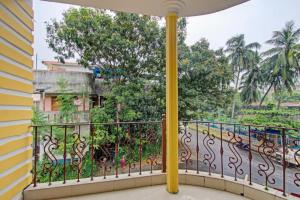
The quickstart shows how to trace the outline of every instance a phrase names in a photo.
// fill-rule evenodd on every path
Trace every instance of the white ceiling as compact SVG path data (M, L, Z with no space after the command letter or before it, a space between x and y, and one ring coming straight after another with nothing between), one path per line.
M174 12L178 14L178 16L192 16L203 15L212 13L229 8L247 1L249 0L46 0L44 1L58 2L96 8L107 9L115 11L120 11L134 13L149 15L154 16L165 16L169 13Z

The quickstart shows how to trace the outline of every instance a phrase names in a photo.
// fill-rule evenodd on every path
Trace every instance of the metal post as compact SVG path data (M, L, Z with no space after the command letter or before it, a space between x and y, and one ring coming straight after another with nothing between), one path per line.
M64 152L63 156L64 160L64 169L63 171L64 175L64 179L63 184L67 183L66 182L66 159L67 155L66 150L67 136L67 127L65 124L64 129Z
M166 117L164 113L162 116L162 123L161 127L162 131L162 172L165 173L166 171L166 153L167 155L166 148Z
M283 166L282 171L283 169L283 196L286 196L286 135L285 128L283 128L282 131L282 138L283 142L282 140L283 154L283 160L282 162Z
M93 181L94 171L93 173L94 165L94 131L93 124L90 124L90 128L91 142L90 152L91 154L90 153L91 159L91 181Z
M37 146L38 137L38 133L37 131L38 127L37 126L35 127L34 128L35 135L34 138L35 136L34 140L35 138L34 144L35 142L34 149L34 179L33 177L34 187L38 186L37 185L37 163L38 159L37 150L38 149Z
M220 149L221 159L221 177L224 178L224 173L223 158L223 152L224 154L223 145L223 134L222 136L223 133L222 128L223 130L222 122L220 125L220 133L221 145Z
M249 124L248 128L248 132L249 148L249 152L248 156L249 162L249 182L250 180L249 184L252 185L252 165L251 167L252 163L252 159L251 144L251 127Z
M197 170L196 168L197 174L199 174L199 126L197 121L196 124L196 157L197 161L196 166Z

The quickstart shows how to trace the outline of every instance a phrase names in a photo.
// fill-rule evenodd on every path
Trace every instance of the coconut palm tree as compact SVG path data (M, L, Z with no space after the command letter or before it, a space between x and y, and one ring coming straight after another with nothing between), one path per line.
M238 92L239 85L240 83L241 75L244 70L249 68L251 64L250 60L254 57L252 55L254 50L256 50L260 48L260 44L256 42L248 44L246 44L244 36L244 34L240 34L240 35L235 36L228 40L226 44L227 45L226 52L229 53L228 57L234 73L235 91L235 97ZM234 97L232 105L232 109L231 118L233 119L235 111L236 98Z
M299 44L297 44L300 38L300 28L295 29L295 25L293 21L289 21L281 31L274 31L271 39L265 42L272 45L275 46L262 54L265 58L264 62L265 82L268 88L261 100L260 105L261 105L272 87L274 88L274 93L284 90L291 92L295 87L295 83L299 75L300 70L299 61L300 60L299 53Z
M252 53L252 57L250 60L250 66L248 70L242 75L241 88L240 86L241 91L240 95L243 102L250 104L259 100L260 96L260 92L259 88L263 80L261 70L259 66L261 58L258 52L257 51Z
M294 54L293 56L295 57L298 67L299 65L300 67L300 44L296 44L294 47L293 55Z

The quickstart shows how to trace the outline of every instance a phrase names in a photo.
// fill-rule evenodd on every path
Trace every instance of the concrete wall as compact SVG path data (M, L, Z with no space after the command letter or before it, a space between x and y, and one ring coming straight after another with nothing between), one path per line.
M89 100L86 98L84 103L83 98L78 98L80 99L79 103L81 104L77 105L78 107L78 111L83 111L84 108L86 112L87 111L89 110ZM85 104L85 106L82 105Z
M52 96L46 96L45 99L45 110L43 111L48 112L49 112L53 111L52 106ZM76 102L80 103L77 105L74 101L74 104L78 107L78 111L83 111L84 106L83 105L83 99L81 98L78 99L80 100ZM89 101L87 98L85 101L85 111L88 111L89 109ZM43 104L41 101L40 106L40 110L43 110Z
M43 111L47 112L52 111L52 98L48 96L46 96L44 101L45 103L44 109L46 109ZM44 103L40 104L42 108L39 109L43 110L43 105L42 104Z
M33 54L33 50L32 46L33 40L33 13L31 0L0 0L0 54L0 146L0 199L2 200L19 198L24 188L31 183L32 177L30 171L32 168L32 136L29 127L31 122L32 114L31 108L33 103L32 98L33 85L32 84L33 77L32 72L33 62L32 58Z
M89 93L94 92L93 84L92 73L78 72L53 71L44 70L39 70L34 72L34 89L46 89L45 92L48 93L57 93L59 92L59 88L57 82L58 81L62 78L68 81L68 85L67 89L71 91L69 92L76 93L81 93L84 89L89 91L91 92Z

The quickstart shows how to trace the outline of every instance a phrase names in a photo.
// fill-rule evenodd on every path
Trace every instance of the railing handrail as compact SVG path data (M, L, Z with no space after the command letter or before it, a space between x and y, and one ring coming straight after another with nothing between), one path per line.
M300 161L298 158L300 154L300 149L291 149L289 145L294 145L299 146L300 140L298 137L288 137L289 130L300 131L300 129L282 127L235 123L205 121L199 120L183 120L179 126L180 132L180 136L178 141L181 148L179 148L180 154L179 158L186 171L196 168L198 174L202 167L201 163L206 165L206 169L210 175L216 170L220 170L219 174L223 177L229 173L237 180L238 176L245 175L248 169L249 184L251 185L254 180L257 173L264 179L266 188L270 185L276 186L274 176L275 171L282 173L281 180L282 182L280 187L285 197L288 187L300 187L300 172L290 172L286 170L290 163L295 167L300 168ZM37 166L39 159L39 146L37 140L40 136L44 136L44 152L49 165L48 167L49 183L50 185L52 173L56 168L58 162L54 154L61 141L63 149L63 179L65 184L67 179L66 172L73 169L66 168L67 165L77 168L77 181L80 181L83 159L85 155L90 155L91 167L89 175L92 181L94 176L94 168L100 167L103 172L103 177L106 178L106 172L110 172L115 173L115 177L118 178L122 156L128 154L120 152L121 147L125 148L129 152L137 154L138 158L132 164L131 161L124 161L130 177L131 170L137 166L140 174L142 173L142 165L147 165L152 173L152 167L157 164L157 158L161 159L161 169L164 173L166 169L166 122L164 115L161 120L147 121L115 122L109 122L101 123L93 122L38 124L31 125L34 135L34 158L33 182L35 187L37 184ZM108 132L115 131L112 127L116 127L117 132L122 129L126 137L121 137L117 134L112 142L101 144L105 148L113 149L111 153L119 161L110 160L111 168L107 164L108 159L101 160L102 157L95 157L96 153L95 140L97 125L102 125ZM75 152L79 160L67 161L67 154L71 153L66 149L68 136L73 136L75 139L72 143L73 154ZM145 154L144 150L153 145L160 145L157 141L161 142L160 152L154 151L150 155ZM59 140L55 137L54 130L55 127L62 128L63 136ZM269 129L275 129L280 136L273 139L268 137ZM88 126L88 138L80 133L81 127ZM38 131L42 127L49 127L48 133L41 135ZM289 175L294 177L292 183L286 181L287 173L294 173ZM68 128L75 129L71 134L67 133ZM280 158L276 157L278 152L282 154ZM238 149L239 148L247 152L241 153ZM195 124L195 130L189 125ZM279 164L282 167L274 166L275 163ZM191 164L196 160L196 165ZM292 159L290 153L294 153ZM161 140L156 139L161 136ZM107 158L111 158L109 153ZM257 158L254 163L254 157ZM88 154L84 153L85 149ZM279 146L282 150L278 149Z
M249 127L247 126L256 127L265 128L282 129L291 130L300 131L300 127L299 129L295 128L290 128L279 126L271 126L265 125L249 124L236 123L224 122L218 122L210 121L194 120L184 120L179 122L186 123L200 123L205 124L203 123L209 124L207 123L214 124L233 125L231 126L235 125L242 126Z
M48 126L46 127L53 126L67 126L90 125L110 125L127 124L156 124L163 123L160 121L136 121L132 122L107 122L103 123L89 122L85 122L63 123L62 123L42 124L33 124L29 126L31 127L43 127Z
M84 125L107 125L126 124L151 124L160 123L162 122L157 120L155 121L133 121L127 122L129 121L117 122L104 122L100 123L94 122L83 122L65 123L61 123L43 124L33 124L29 126L31 127L35 127L54 126L65 126ZM256 127L265 128L282 129L298 131L300 131L300 127L299 129L295 128L289 128L281 126L270 126L266 125L248 124L236 123L224 122L220 122L196 120L182 120L178 122L185 123L197 123L206 124L211 123L209 124L235 125L249 127L247 126Z

